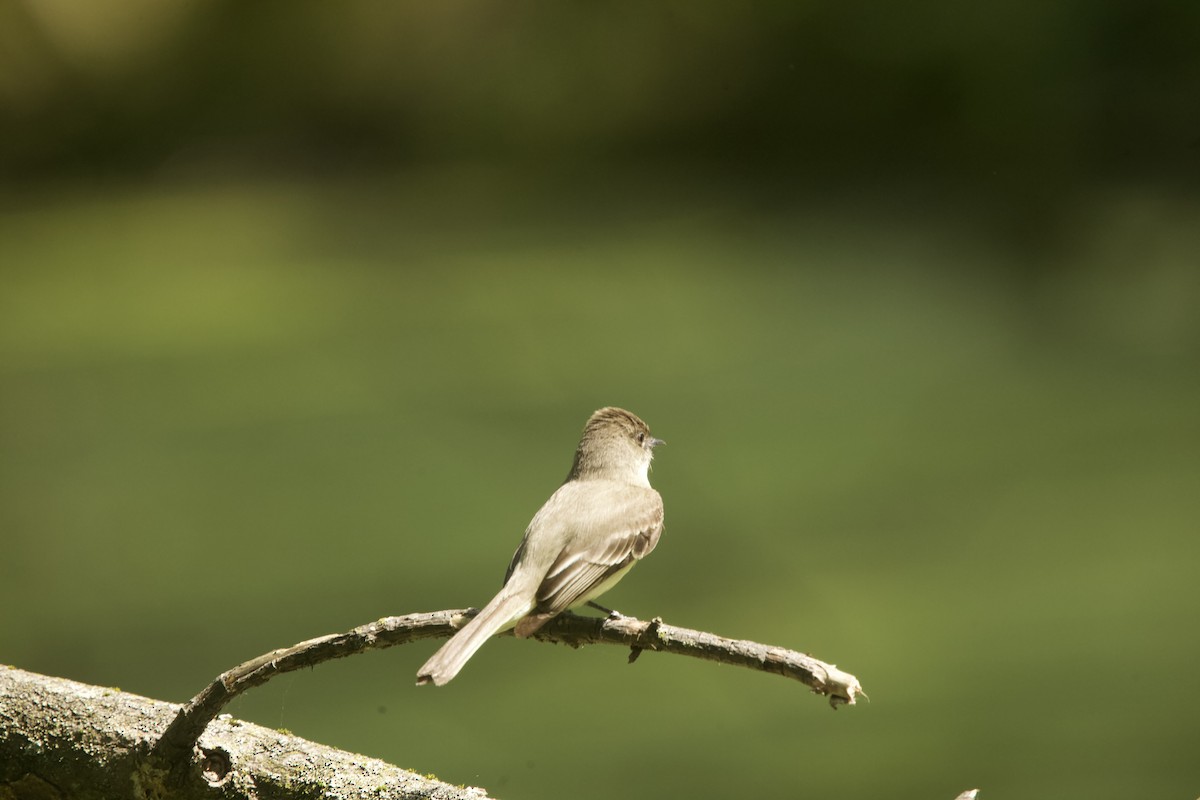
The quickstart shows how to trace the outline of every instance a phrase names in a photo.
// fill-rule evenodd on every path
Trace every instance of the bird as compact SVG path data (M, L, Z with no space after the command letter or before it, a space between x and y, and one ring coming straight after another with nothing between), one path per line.
M630 411L610 406L594 411L585 424L568 476L532 518L511 560L501 590L417 671L417 685L443 685L453 679L481 646L493 635L512 628L517 637L527 638L560 613L589 604L618 583L636 563L655 549L663 530L663 499L648 481L655 447L665 443L651 435L648 425Z

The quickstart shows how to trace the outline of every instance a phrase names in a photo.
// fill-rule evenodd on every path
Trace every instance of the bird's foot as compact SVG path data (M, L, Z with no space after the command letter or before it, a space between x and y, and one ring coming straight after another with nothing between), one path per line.
M590 607L605 613L609 618L614 619L624 618L624 615L614 609L608 608L593 601L589 601L585 604Z

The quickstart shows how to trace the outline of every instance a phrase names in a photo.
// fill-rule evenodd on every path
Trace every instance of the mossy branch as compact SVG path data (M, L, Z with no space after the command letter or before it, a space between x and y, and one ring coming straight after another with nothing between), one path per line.
M106 688L0 666L0 798L36 798L46 800L259 800L266 798L319 798L333 800L488 800L483 789L454 786L383 762L222 715L207 728L187 780L180 783L152 756L152 746L180 711L179 705Z

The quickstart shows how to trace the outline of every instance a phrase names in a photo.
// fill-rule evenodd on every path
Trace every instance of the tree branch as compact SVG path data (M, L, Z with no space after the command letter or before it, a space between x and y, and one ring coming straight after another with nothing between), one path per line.
M193 780L168 787L165 774L147 756L153 742L180 711L179 705L0 665L0 798L53 798L57 800L224 800L264 800L268 798L320 798L324 800L488 800L484 790L452 786L402 769L382 761L335 749L294 736L223 716L205 730Z
M385 648L426 638L451 636L473 616L476 610L450 610L381 619L340 634L327 635L267 653L224 672L181 709L152 750L176 781L183 781L196 767L194 756L198 739L225 705L247 689L263 684L276 675L370 650ZM555 618L534 635L535 639L578 647L588 644L607 644L631 647L630 663L646 650L665 652L746 667L798 680L819 694L826 695L835 709L841 704L854 704L858 695L865 695L857 678L802 653L748 641L723 638L704 632L667 625L657 618L648 622L625 616L585 617L567 613Z
M262 797L264 788L276 787L270 795L344 797L484 799L482 790L457 788L369 759L218 715L231 699L277 675L329 660L427 638L451 636L475 614L475 610L451 610L382 619L340 634L324 636L259 656L223 673L184 707L119 692L0 666L0 790L11 789L19 796L40 796L54 787L70 786L72 798L175 798L208 797L215 786L228 798ZM631 663L644 651L661 651L750 668L795 679L830 699L831 705L854 704L862 689L856 677L799 652L756 643L624 616L597 618L562 614L535 634L536 639L579 647L589 643L629 646Z

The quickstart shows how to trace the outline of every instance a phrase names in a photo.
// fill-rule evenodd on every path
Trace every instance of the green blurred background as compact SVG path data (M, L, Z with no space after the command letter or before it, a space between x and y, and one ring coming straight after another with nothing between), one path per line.
M629 668L621 651L493 641L448 688L416 690L413 675L435 644L382 651L280 678L234 704L233 714L509 797L715 797L946 798L978 785L987 797L1195 797L1200 791L1200 688L1196 687L1200 484L1200 4L1175 2L658 4L202 2L7 0L0 20L0 662L182 702L223 669L266 650L394 614L482 604L492 595L527 520L565 475L582 421L601 404L632 408L666 441L652 475L668 509L661 547L607 599L624 612L804 650L859 675L873 700L838 713L781 679L651 653Z

